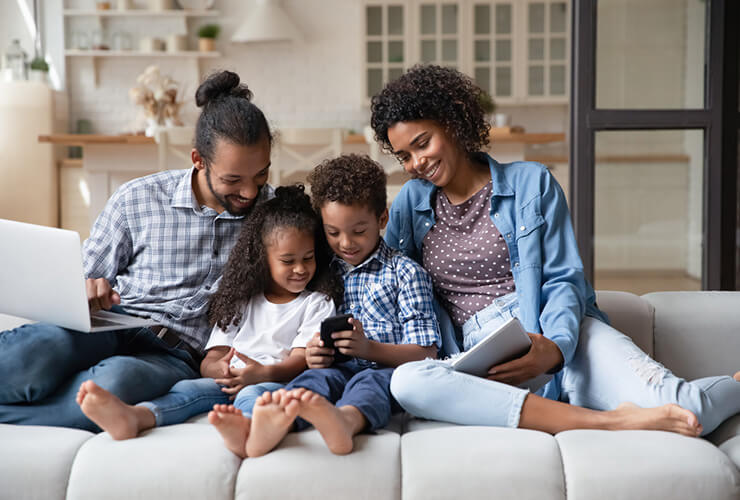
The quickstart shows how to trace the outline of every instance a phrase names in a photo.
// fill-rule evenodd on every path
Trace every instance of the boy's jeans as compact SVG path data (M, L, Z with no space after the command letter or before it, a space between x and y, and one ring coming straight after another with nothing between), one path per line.
M581 324L579 340L574 358L551 381L538 391L538 395L597 410L612 410L625 401L644 407L653 407L674 403L693 412L703 427L703 435L712 431L724 420L740 411L740 384L730 376L707 377L689 382L676 376L644 353L626 336L601 321L586 316ZM403 408L419 417L462 424L517 427L527 390L454 371L444 360L426 360L402 365L393 373L390 390ZM517 312L516 300L500 301L510 295L500 298L466 322L463 328L466 349L477 341ZM466 328L471 321L478 324L478 328Z
M243 415L250 417L255 401L265 391L275 391L283 387L283 383L267 382L247 386L238 392L236 397L233 401L229 399L230 395L225 393L220 389L223 387L210 378L198 378L200 379L183 380L175 384L167 394L151 401L143 402L138 405L146 407L154 414L157 426L171 425L185 422L188 418L211 410L215 404L232 404L242 411Z

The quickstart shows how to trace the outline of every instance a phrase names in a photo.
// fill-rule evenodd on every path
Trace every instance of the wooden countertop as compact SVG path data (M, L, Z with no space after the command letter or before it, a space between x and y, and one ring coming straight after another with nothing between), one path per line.
M94 134L52 134L48 135L39 135L38 140L40 142L71 146L82 146L94 144L98 145L107 144L155 144L155 140L151 137L140 135L124 134L116 135ZM492 128L490 134L492 142L509 143L540 144L565 141L565 133L526 133L519 127L500 127ZM346 144L365 144L366 142L363 134L349 134L343 139Z

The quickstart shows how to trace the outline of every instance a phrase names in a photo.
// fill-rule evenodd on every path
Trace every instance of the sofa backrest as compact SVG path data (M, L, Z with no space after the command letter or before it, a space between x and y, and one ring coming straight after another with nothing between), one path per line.
M646 294L642 297L655 308L654 333L655 359L662 363L678 375L689 380L714 375L731 375L740 369L740 292L726 292L708 291L706 292L658 292Z
M599 308L608 315L611 326L630 337L643 351L652 356L653 352L653 306L646 300L632 293L617 291L597 291L596 301Z

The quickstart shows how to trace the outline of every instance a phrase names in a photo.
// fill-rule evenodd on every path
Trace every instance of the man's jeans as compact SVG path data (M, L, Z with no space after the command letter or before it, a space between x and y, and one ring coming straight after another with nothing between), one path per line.
M185 350L170 347L146 328L139 328L109 332L85 333L66 329L46 323L22 325L16 329L0 332L0 423L61 426L100 432L99 428L82 413L75 399L80 386L85 380L92 380L130 405L165 394L179 380L197 377L198 373L195 362Z

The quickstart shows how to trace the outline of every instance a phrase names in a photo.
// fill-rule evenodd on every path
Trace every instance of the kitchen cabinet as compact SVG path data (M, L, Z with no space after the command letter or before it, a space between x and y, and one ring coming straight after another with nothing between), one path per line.
M570 17L570 0L365 0L365 64L364 95L366 102L389 81L396 78L416 63L431 63L455 68L469 75L500 104L509 105L532 104L563 104L568 102L569 89Z

